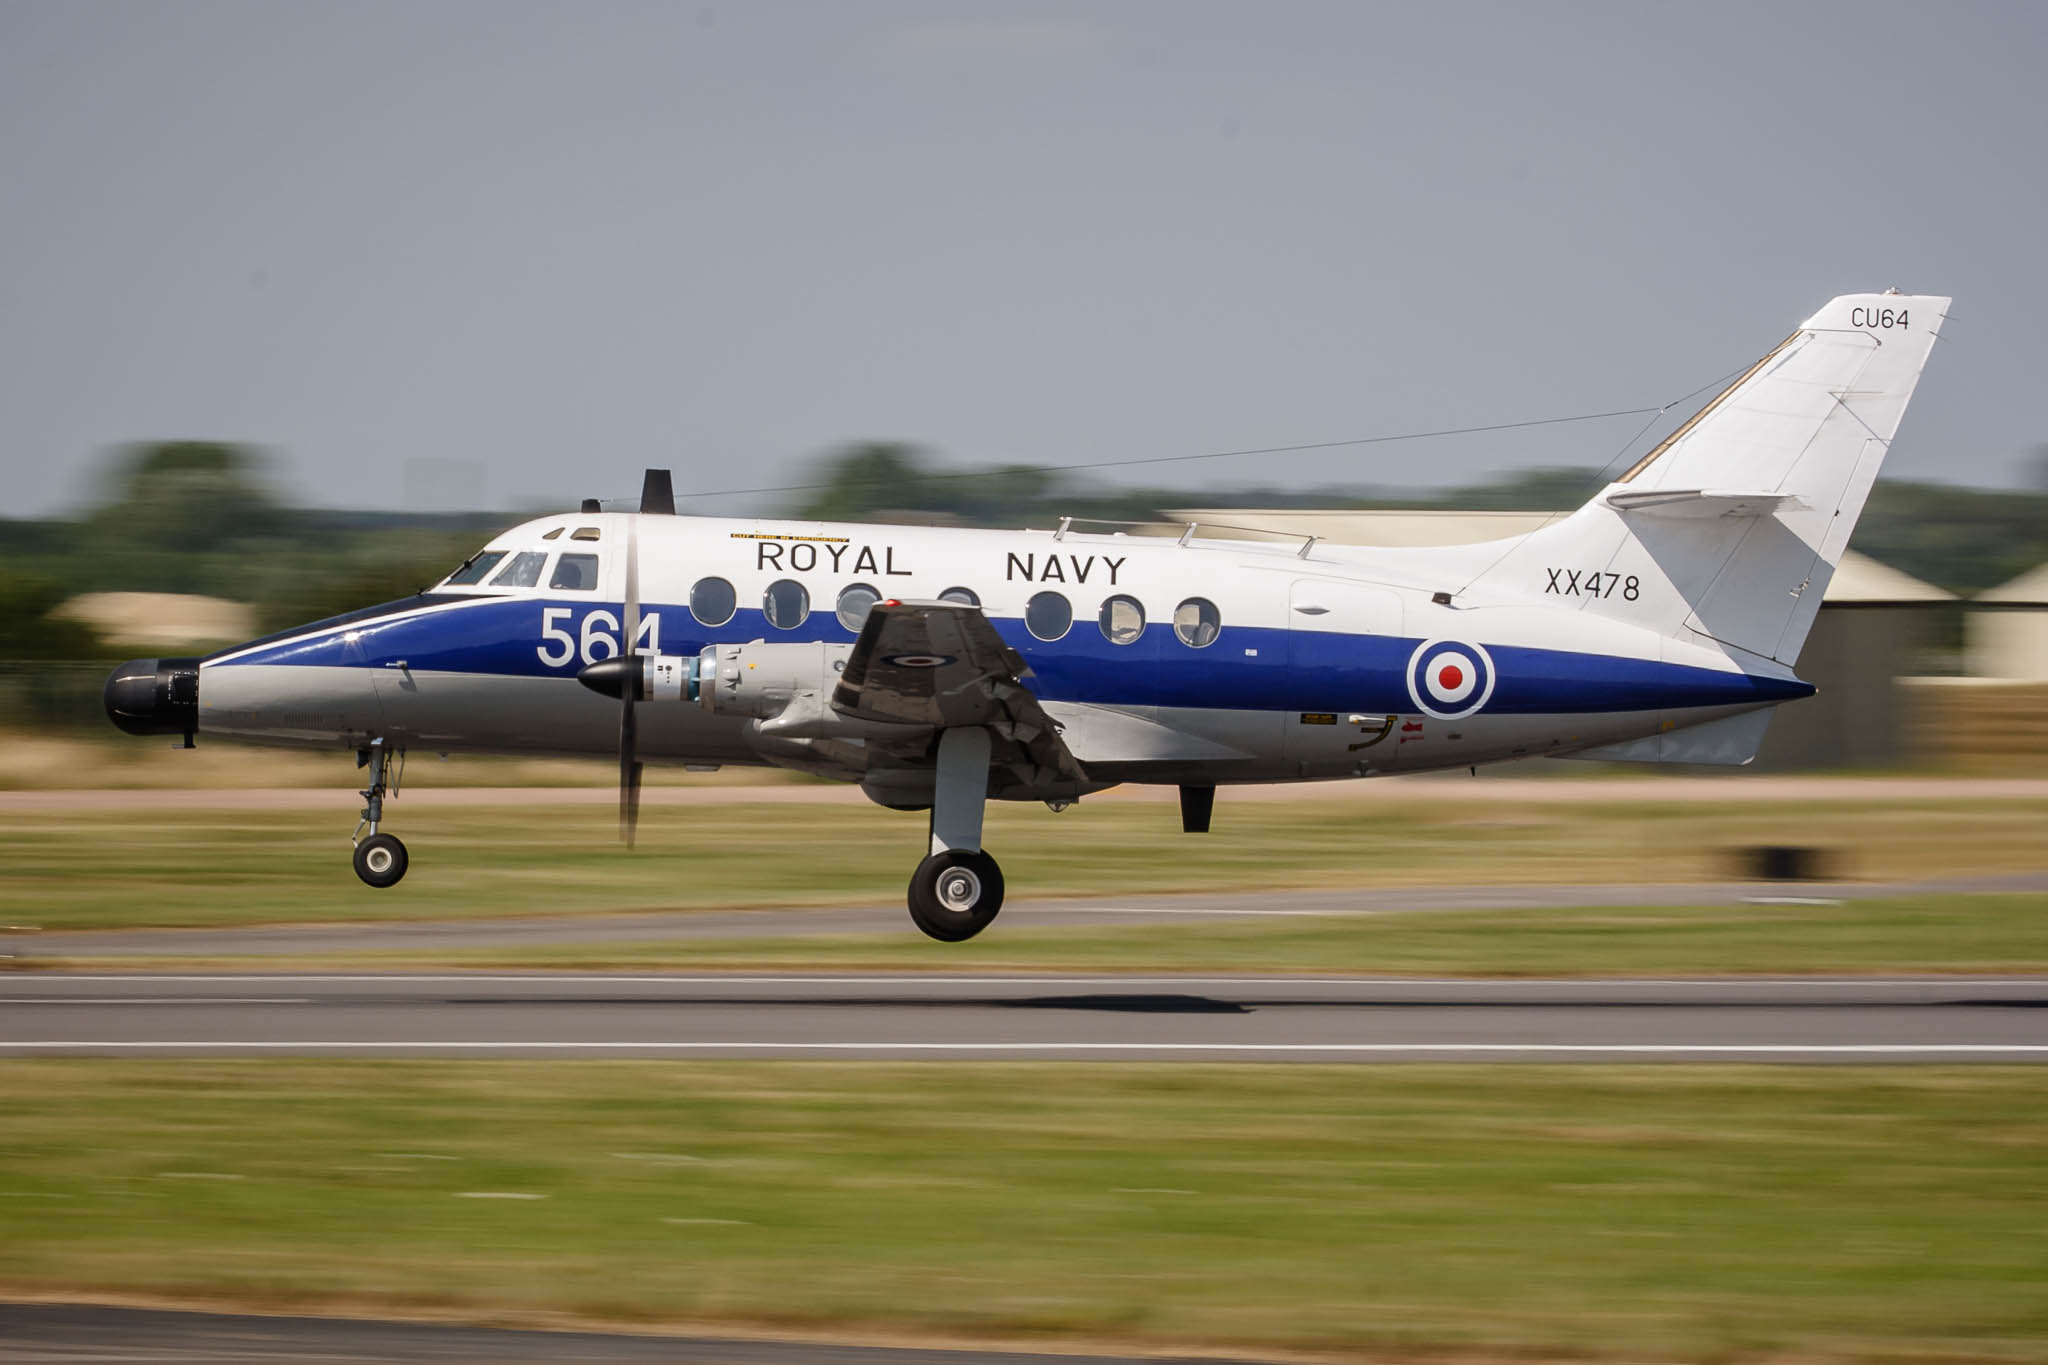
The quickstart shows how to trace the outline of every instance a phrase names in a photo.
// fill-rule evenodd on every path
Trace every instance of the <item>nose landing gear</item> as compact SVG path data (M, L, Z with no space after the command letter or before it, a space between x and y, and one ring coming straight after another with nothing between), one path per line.
M354 845L353 866L358 877L368 885L380 889L394 885L405 876L409 861L406 847L396 836L379 832L385 794L396 795L402 782L404 753L400 749L394 774L382 737L358 750L358 766L370 768L368 785L361 793L366 803L352 841Z

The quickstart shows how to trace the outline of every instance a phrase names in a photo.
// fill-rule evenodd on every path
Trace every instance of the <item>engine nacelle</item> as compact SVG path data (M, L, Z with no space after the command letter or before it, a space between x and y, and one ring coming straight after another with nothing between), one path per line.
M696 698L708 711L767 719L780 715L794 699L807 694L821 698L829 696L844 668L852 645L821 642L791 643L756 643L708 646L692 661L697 669L684 686L694 685Z
M659 702L695 702L712 712L767 720L779 716L799 697L824 698L837 683L851 649L850 643L754 643L709 645L696 656L635 655L606 659L586 667L576 676L584 685L607 696L623 697L629 690L636 700Z
M703 656L634 655L603 659L582 669L576 676L583 685L606 696L622 699L629 694L637 701L699 701L702 690L700 680L706 665Z

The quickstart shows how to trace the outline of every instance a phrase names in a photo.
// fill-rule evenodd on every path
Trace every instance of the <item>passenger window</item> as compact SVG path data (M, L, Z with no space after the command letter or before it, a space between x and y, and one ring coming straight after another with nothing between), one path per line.
M961 604L979 608L981 604L978 595L968 588L956 586L947 588L939 594L939 600Z
M474 555L445 580L447 586L467 586L479 583L505 558L505 552L495 551L481 551Z
M1184 600L1176 610L1174 618L1175 633L1182 642L1194 648L1201 648L1213 643L1220 633L1220 614L1214 604L1206 599L1197 597Z
M490 586L497 587L528 588L536 586L547 557L546 552L520 552L514 556L510 562L491 582Z
M770 624L780 629L794 629L804 623L809 613L809 598L807 589L800 582L784 579L771 584L764 594L764 612Z
M722 626L732 619L736 611L736 591L730 581L717 577L705 577L692 587L689 604L691 613L700 624L711 627Z
M564 553L559 559L550 580L549 588L573 591L595 591L598 584L598 556L591 554Z
M1072 609L1067 599L1056 591L1044 591L1032 596L1026 604L1025 621L1028 629L1033 636L1044 641L1055 641L1063 637L1072 625Z
M601 532L599 528L593 527L579 527L571 535L571 540L582 541L598 541L601 537Z
M1144 632L1145 617L1142 605L1133 598L1125 595L1116 595L1106 600L1100 609L1099 624L1103 635L1114 645L1128 645L1138 640Z
M858 633L874 605L881 600L881 594L874 587L863 583L855 583L843 589L837 598L836 615L839 622L848 631Z

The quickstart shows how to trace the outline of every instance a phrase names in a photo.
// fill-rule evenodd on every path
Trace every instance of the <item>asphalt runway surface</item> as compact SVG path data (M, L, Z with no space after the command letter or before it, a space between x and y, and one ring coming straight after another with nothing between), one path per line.
M138 974L48 972L0 976L0 1055L288 1055L1414 1062L1758 1061L1767 1062L2048 1062L2048 977L1971 977L1715 979L1431 979L1354 977L843 974L735 975L308 973Z
M12 911L17 931L0 933L0 958L89 963L93 958L216 957L396 951L434 952L566 944L795 936L844 933L914 933L902 901L846 907L676 911L226 928L42 932L33 930L32 912ZM1007 904L991 934L1018 928L1065 928L1392 912L1727 904L1791 899L1842 901L1911 894L2048 892L2048 870L1997 876L1896 883L1721 883L1613 885L1482 885L1269 892L1225 892L1084 899L1017 898Z
M973 1350L846 1345L723 1338L543 1331L332 1318L238 1315L63 1304L0 1304L0 1361L13 1365L80 1365L84 1362L131 1362L135 1365L204 1365L281 1360L333 1362L591 1362L595 1365L686 1362L690 1365L1016 1365L1141 1365L1131 1358ZM1172 1365L1166 1357L1147 1356L1142 1365ZM1205 1357L1201 1365L1233 1365L1228 1361Z

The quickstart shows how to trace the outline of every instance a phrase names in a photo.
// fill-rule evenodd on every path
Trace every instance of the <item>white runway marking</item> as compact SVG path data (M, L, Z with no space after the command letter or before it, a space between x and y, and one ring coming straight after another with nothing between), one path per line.
M1725 987L1747 985L1855 988L1906 983L1920 985L2004 985L2041 979L2035 975L1809 976L1761 976L1735 975L1681 978L1624 976L1468 977L1317 975L1249 975L1215 976L1160 974L1138 976L1112 972L1090 975L938 975L910 972L852 975L667 974L555 973L543 969L519 974L423 973L330 974L317 972L208 974L51 972L0 981L0 986L41 982L154 982L158 983L447 984L830 985L865 984L1004 985L1178 984L1183 985L1382 985L1452 986L1479 989L1544 984ZM220 1004L218 997L177 997L177 1001L194 998ZM11 1003L42 997L5 997Z
M1054 913L1067 916L1088 915L1160 915L1182 917L1215 916L1242 918L1285 916L1323 917L1342 916L1358 912L1339 909L1284 909L1145 907L1075 906L1043 909L1036 913Z
M9 996L0 998L0 1003L11 1005L80 1005L103 1006L140 1005L155 1006L228 1005L301 1005L313 1003L309 998L184 996L176 997L66 997Z
M701 1052L1051 1053L1126 1054L1167 1053L1367 1055L1413 1053L1526 1055L1751 1056L1817 1055L1998 1056L2048 1056L2048 1044L1934 1043L1814 1044L1560 1044L1509 1042L1317 1043L1061 1042L641 1041L510 1041L504 1040L378 1041L70 1041L0 1042L0 1054L28 1051L246 1051L291 1052L350 1051L504 1052L595 1051Z

